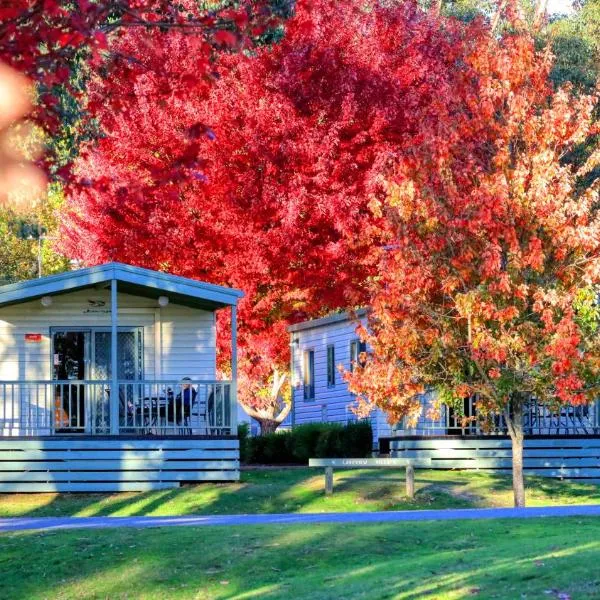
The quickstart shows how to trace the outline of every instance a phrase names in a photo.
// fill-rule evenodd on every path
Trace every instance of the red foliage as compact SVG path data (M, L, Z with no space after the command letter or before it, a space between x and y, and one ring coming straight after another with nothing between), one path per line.
M595 399L600 372L596 294L600 278L600 225L597 196L593 188L577 194L575 170L561 160L593 130L592 112L595 98L572 96L569 90L552 91L548 77L552 57L536 53L531 36L517 28L499 38L484 28L472 28L470 41L457 49L457 67L428 124L408 154L400 152L388 177L388 197L374 208L385 217L385 231L393 240L379 266L380 278L374 282L370 332L363 332L373 350L365 365L348 375L353 391L364 394L363 410L379 405L389 411L392 419L416 415L420 407L415 394L435 387L441 400L462 402L462 398L476 393L481 411L503 412L510 426L510 410L534 395L543 402L580 404ZM600 158L595 154L583 172Z
M91 264L111 258L242 288L247 293L240 314L242 399L260 404L260 393L275 367L286 368L288 320L365 302L373 292L371 358L352 375L352 387L397 416L415 413L414 393L432 384L458 397L476 391L497 406L506 401L507 381L517 381L521 390L579 403L583 373L596 373L589 345L573 303L581 286L597 283L598 234L591 195L573 199L574 174L560 164L560 155L588 132L592 101L574 101L565 91L553 95L548 84L549 57L537 55L527 34L492 35L482 20L466 24L425 14L410 3L365 9L363 1L305 0L287 25L283 42L252 54L229 54L208 73L197 67L210 57L211 45L172 28L148 38L143 30L131 29L115 44L115 52L139 57L136 61L116 60L109 79L94 78L89 101L106 135L84 153L78 164L79 185L71 190L71 212L63 236L67 251Z
M238 9L217 10L211 11L199 8L199 3L192 0L173 2L169 0L100 0L93 2L86 0L0 0L0 60L26 75L37 84L40 92L33 116L49 134L55 135L60 128L63 115L56 95L69 95L81 101L86 95L76 79L87 74L87 67L103 68L105 74L114 68L116 60L135 61L140 47L133 48L131 54L116 54L115 45L120 33L133 29L137 31L139 39L147 39L156 35L159 30L176 30L193 38L195 47L203 49L196 57L196 78L210 77L221 49L252 47L252 30L259 26L266 29L277 24L280 18L272 11L268 0L247 0L239 3ZM93 121L95 114L91 109L83 116Z
M335 0L301 1L281 43L260 49L252 56L230 54L219 64L220 80L212 86L197 68L196 56L211 50L174 30L148 37L133 29L119 40L118 51L127 55L143 47L139 62L119 62L109 80L94 79L89 100L107 136L88 149L77 166L82 185L72 192L71 215L63 236L67 251L89 263L117 259L242 288L246 293L240 318L243 395L248 402L276 368L285 368L289 350L285 324L291 319L366 302L366 285L386 233L369 210L369 204L385 197L381 176L399 151L420 138L445 89L448 67L456 58L455 46L466 36L463 26L453 22L442 32L435 21L409 4L366 11L360 0L341 7Z

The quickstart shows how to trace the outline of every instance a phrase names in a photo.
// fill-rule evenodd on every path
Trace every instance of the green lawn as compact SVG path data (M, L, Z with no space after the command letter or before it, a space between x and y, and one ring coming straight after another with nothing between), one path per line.
M211 599L274 598L323 600L328 599L444 599L473 598L575 600L600 597L600 573L595 569L600 555L600 519L589 518L397 523L393 524L235 527L88 530L35 533L0 534L0 598L30 600L46 598Z
M356 511L505 506L510 506L512 502L511 482L509 477L483 473L463 472L417 471L417 492L414 501L407 500L404 495L403 471L387 470L351 470L335 472L335 493L327 498L323 492L323 476L321 470L301 468L267 470L243 471L241 482L226 484L203 484L156 492L109 494L40 494L0 495L0 517L23 516L161 515ZM528 505L586 504L600 502L600 487L592 484L575 484L541 478L530 478L528 482Z

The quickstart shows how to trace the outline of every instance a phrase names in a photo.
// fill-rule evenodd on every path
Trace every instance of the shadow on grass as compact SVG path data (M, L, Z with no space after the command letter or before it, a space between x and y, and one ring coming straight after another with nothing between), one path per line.
M571 518L521 521L497 521L475 524L470 522L357 525L280 526L233 528L181 528L146 530L117 530L12 534L0 536L0 594L1 598L86 597L171 598L309 598L317 600L340 598L402 598L406 600L429 597L442 598L597 598L600 592L600 577L591 568L600 553L600 520ZM31 555L44 558L32 562Z
M290 469L242 471L241 482L189 484L176 489L136 493L104 494L9 494L0 496L0 516L103 516L270 513L293 512L345 512L375 510L429 509L460 508L511 505L511 480L508 475L485 472L443 471L416 471L416 499L408 500L405 496L404 470L336 470L333 496L324 495L324 480L322 470L306 469ZM532 504L559 503L564 504L600 502L598 485L573 484L536 477L527 479L528 497Z

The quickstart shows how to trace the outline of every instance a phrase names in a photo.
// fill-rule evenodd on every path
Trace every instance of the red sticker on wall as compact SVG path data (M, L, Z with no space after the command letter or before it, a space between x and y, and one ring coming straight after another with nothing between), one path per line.
M40 333L26 333L25 336L25 341L28 342L33 342L38 343L42 341L42 334Z

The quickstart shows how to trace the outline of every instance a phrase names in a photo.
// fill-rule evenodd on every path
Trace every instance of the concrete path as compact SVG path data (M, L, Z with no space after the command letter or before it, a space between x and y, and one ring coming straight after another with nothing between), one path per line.
M535 507L522 509L508 508L401 511L346 513L335 513L231 515L181 516L152 517L148 516L118 517L72 517L8 518L0 519L0 531L84 529L120 527L140 528L182 526L214 526L338 523L346 524L402 522L406 521L499 519L582 516L600 516L600 505L570 505L571 506Z

